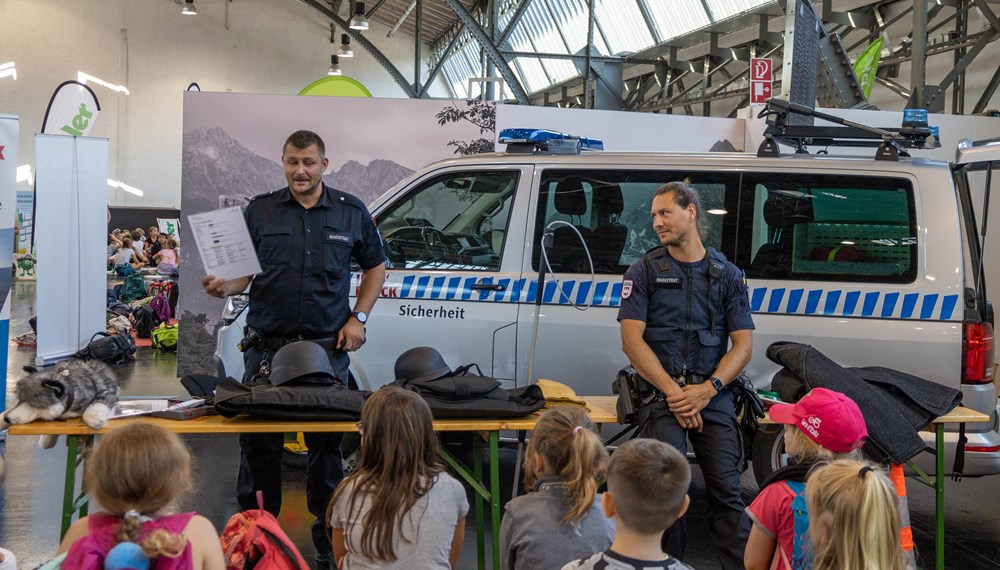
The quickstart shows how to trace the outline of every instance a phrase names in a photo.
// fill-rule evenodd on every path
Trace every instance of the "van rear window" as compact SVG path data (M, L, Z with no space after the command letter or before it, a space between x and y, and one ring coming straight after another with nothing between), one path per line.
M739 228L735 260L750 278L799 280L904 283L915 281L917 238L912 185L905 179L869 177L745 173L741 184Z

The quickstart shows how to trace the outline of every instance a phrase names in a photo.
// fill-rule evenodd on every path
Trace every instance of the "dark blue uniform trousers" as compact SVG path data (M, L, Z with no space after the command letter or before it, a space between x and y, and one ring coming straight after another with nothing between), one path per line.
M725 390L714 398L701 413L703 428L701 432L681 428L675 417L662 400L650 403L649 417L640 436L655 438L671 445L683 453L687 454L687 437L691 440L694 452L703 474L708 494L708 521L712 541L723 569L742 569L744 549L750 532L750 523L740 491L740 469L743 459L741 437L730 392ZM686 522L681 518L664 533L664 550L670 555L683 560L686 537Z
M304 433L305 443L308 449L306 490L307 506L310 513L316 517L311 529L313 543L318 559L332 555L332 547L326 532L326 509L336 487L344 477L341 450L342 433ZM281 462L285 434L240 434L241 459L236 485L238 503L242 510L257 509L256 491L263 491L264 509L277 516L281 506ZM256 348L252 348L244 353L245 370L244 383L248 382L257 372L264 357L270 362L274 352L264 352Z

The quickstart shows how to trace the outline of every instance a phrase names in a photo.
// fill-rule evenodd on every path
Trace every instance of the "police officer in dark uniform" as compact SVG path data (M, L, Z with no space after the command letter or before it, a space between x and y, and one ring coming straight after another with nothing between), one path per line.
M684 182L671 182L655 190L651 214L654 229L663 247L656 248L631 265L624 276L619 319L624 352L641 377L648 395L656 397L640 411L641 436L655 438L668 443L685 453L690 438L708 489L708 523L723 568L743 568L743 553L750 527L740 493L741 441L731 392L725 387L739 375L751 358L753 323L743 274L720 253L703 245L698 229L699 215L703 215L696 191ZM682 518L665 534L665 548L668 553L682 559L684 547L684 522Z
M302 339L313 340L325 348L338 379L347 383L350 351L357 350L365 341L365 323L385 281L384 252L374 221L364 204L353 196L326 186L321 179L328 164L322 139L310 131L296 131L285 142L282 157L288 187L255 197L246 208L245 218L262 270L259 274L229 281L208 274L201 281L206 292L219 298L240 293L251 284L244 349L245 382L266 371L275 352L285 344ZM309 511L318 518L311 529L319 568L332 563L332 549L326 531L325 512L332 493L343 476L340 434L306 433L305 440L308 450L306 495ZM237 497L241 509L257 508L256 491L263 491L265 509L277 515L281 504L280 470L283 434L244 434L240 436L241 460L237 483ZM351 281L349 267L352 258L360 264L363 274L354 307L349 306Z

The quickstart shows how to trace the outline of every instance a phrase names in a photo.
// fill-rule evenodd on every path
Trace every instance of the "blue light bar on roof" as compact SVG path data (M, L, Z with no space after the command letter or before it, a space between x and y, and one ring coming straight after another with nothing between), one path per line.
M587 150L604 150L603 140L584 137L578 137L546 129L509 128L501 130L498 141L502 144L533 144L537 146L546 146L554 141L558 147L560 141L580 141L580 148Z

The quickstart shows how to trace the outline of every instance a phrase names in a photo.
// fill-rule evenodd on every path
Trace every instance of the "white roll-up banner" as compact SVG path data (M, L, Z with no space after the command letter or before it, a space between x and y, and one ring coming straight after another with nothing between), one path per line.
M36 138L36 206L46 214L36 219L36 249L42 262L37 265L37 346L36 365L43 365L70 356L86 345L94 333L105 330L106 282L106 252L108 140L99 138L38 134Z
M17 203L16 174L19 157L18 147L19 135L19 120L16 116L0 115L0 251L9 253L0 256L0 300L3 304L0 308L0 361L3 370L7 370L8 343L9 335L10 296L12 273L11 265L13 260L10 254L13 250L14 224L14 215ZM0 376L0 410L6 409L6 373Z
M59 85L54 92L50 100L44 118L41 132L45 134L66 134L74 136L87 136L100 113L100 106L95 93L90 87L77 81L70 80Z

